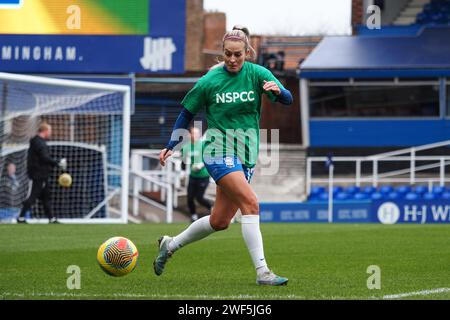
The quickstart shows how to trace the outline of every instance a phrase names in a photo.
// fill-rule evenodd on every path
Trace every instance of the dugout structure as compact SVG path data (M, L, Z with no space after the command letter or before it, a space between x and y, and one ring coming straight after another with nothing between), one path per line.
M52 127L52 136L48 143L51 155L54 159L66 158L68 163L67 172L74 178L71 188L63 188L56 182L62 171L55 167L49 180L52 197L53 214L63 223L126 223L128 214L128 192L130 97L131 87L124 85L117 85L3 73L0 73L0 219L13 220L27 196L30 189L30 181L26 173L27 153L30 139L36 134L39 123L46 120ZM28 214L32 222L46 221L39 199ZM10 176L15 170L15 178Z

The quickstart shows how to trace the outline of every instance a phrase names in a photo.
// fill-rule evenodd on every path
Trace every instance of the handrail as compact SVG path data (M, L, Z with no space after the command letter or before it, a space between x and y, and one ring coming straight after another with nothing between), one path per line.
M410 168L406 169L402 169L385 173L379 174L378 177L381 178L390 177L398 175L402 175L407 174L411 172ZM441 167L441 163L437 164L430 164L417 167L415 167L415 172ZM444 166L450 165L450 161L446 162L444 162ZM373 176L369 176L368 178L373 179ZM367 178L361 177L361 178L362 180Z
M173 189L172 184L159 181L157 179L153 179L145 174L144 172L135 170L130 170L129 172L130 174L143 180L154 184L159 186L167 191L166 204L165 208L166 210L166 223L173 223ZM133 205L132 207L134 217L137 215L138 208L138 204L137 200L142 200L139 196L139 191L135 183L129 183L132 188ZM162 209L160 205L156 205L151 199L148 199L147 203L154 205L159 208ZM135 182L134 177L133 178L133 182Z
M186 174L185 170L181 170L181 154L179 151L175 151L171 158L166 159L166 166L162 167L159 164L159 156L160 150L152 149L133 149L132 151L130 164L131 166L131 171L141 173L136 177L144 179L153 189L153 191L161 191L161 199L166 201L166 208L167 222L170 223L173 221L173 209L178 207L178 199L181 194L182 179ZM143 186L142 181L134 180L133 183L133 213L137 215L138 205L138 192L137 190ZM151 159L151 161L157 161L158 165L153 170L143 170L145 161L144 159Z
M362 162L371 162L375 159L368 159L364 157L351 156L349 157L344 156L342 157L334 157L332 158L333 162L347 162L358 161L358 160ZM450 156L416 156L415 159L417 160L424 161L428 161L439 160L442 158L446 159L450 159ZM410 161L411 157L404 156L402 157L392 157L388 158L376 159L378 161ZM312 157L308 157L308 159L310 159L314 161L322 161L324 162L329 160L329 158L325 157L318 157L314 156Z
M382 153L374 155L366 156L362 157L352 156L337 157L333 157L333 161L346 161L347 158L348 161L360 159L362 161L368 161L379 160L385 158L391 158L395 156L407 153L416 152L427 150L448 145L450 145L450 140L424 145L423 146L413 147ZM308 159L312 159L320 161L329 159L326 157L308 157ZM439 155L434 157L440 157ZM420 157L416 157L417 160ZM428 157L433 157L432 155Z
M416 156L416 153L422 151L440 147L450 145L450 140L440 142L388 152L363 157L349 156L332 158L332 163L349 162L354 162L356 167L355 170L355 178L332 178L336 182L353 182L359 187L361 183L372 182L373 187L377 187L380 182L402 182L406 180L405 178L387 179L389 178L409 174L408 182L412 185L420 181L427 181L431 183L437 180L442 187L450 180L445 177L445 169L450 163L450 156L444 155ZM317 179L312 177L313 162L326 162L330 160L328 157L308 157L306 163L306 186L307 194L310 194L312 183L324 183L328 181L327 179ZM386 162L409 162L409 168L394 170L389 172L379 173L379 164ZM416 172L432 169L440 168L438 179L431 177L425 179L416 177ZM362 163L372 162L372 174L364 176L361 172ZM425 164L420 166L416 166L416 162L423 162L425 161L438 161L438 163ZM400 156L406 153L411 153L407 156Z
M390 157L393 156L408 153L415 152L432 149L443 146L450 145L450 140L445 140L445 141L434 143L429 144L420 146L407 148L389 152L382 153L366 157L368 160L372 160Z

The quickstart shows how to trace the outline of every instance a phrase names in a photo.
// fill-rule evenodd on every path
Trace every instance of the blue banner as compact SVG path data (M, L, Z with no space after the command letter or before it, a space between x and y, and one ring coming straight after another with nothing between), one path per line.
M260 214L261 222L310 222L314 223L323 222L328 222L329 211L327 202L316 201L318 202L310 201L311 202L299 203L260 203ZM359 201L357 202L336 202L333 206L333 214L332 221L335 222L361 223L370 222L375 222L372 214L371 216L371 201Z
M179 74L184 72L186 7L185 0L153 0L149 2L148 25L148 34L106 34L102 35L80 34L0 34L0 71L5 72L30 73L101 73L105 74L122 73L169 74ZM81 24L83 19L81 14ZM28 4L32 4L31 0Z
M371 223L394 224L400 223L419 224L450 223L450 202L443 200L426 200L408 201L335 201L333 205L332 219L332 223ZM260 212L261 222L306 222L315 223L328 222L329 209L327 201L308 201L301 203L260 203Z
M148 36L89 36L67 35L0 35L0 70L4 72L35 73L127 73L131 72L144 73L182 73L184 69L184 38L173 38L169 36L155 38Z
M416 224L443 223L450 223L450 205L449 201L443 200L424 200L420 201L397 201L393 202L383 201L377 201L373 202L373 214L376 215L378 221L384 224L409 223Z

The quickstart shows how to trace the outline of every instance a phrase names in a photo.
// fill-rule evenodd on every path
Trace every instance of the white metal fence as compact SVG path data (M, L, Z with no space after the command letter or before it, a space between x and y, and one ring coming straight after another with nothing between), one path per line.
M134 149L132 151L130 165L131 165L130 176L130 195L132 198L132 215L137 217L139 208L139 200L152 205L166 212L166 223L173 223L173 208L178 208L178 197L183 194L184 188L182 182L188 173L181 169L182 163L179 152L175 152L173 156L168 158L164 167L159 166L159 154L160 150L152 150ZM160 192L160 202L154 200L141 194L142 191L149 191Z
M377 187L381 184L406 183L413 185L420 183L427 183L430 189L436 184L443 186L450 181L450 177L446 177L446 168L450 163L450 155L417 155L418 153L442 147L450 147L450 139L446 141L415 147L363 157L335 157L331 158L333 165L329 166L327 176L324 175L317 177L313 171L315 162L324 165L331 160L327 157L308 157L306 165L306 186L307 194L310 194L312 185L328 185L331 179L335 184L351 184L359 187L365 184ZM354 174L336 177L336 169L344 163L354 165ZM383 165L390 162L405 163L409 164L405 168L382 172ZM367 162L370 170L364 170L362 169ZM429 170L439 168L438 173ZM426 174L419 175L417 174L428 171ZM417 165L422 162L427 162L427 164Z

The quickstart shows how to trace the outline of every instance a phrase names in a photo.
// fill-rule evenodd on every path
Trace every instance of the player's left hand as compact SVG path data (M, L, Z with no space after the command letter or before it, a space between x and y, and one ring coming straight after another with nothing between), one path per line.
M271 91L276 95L280 95L281 91L281 90L277 84L273 81L268 81L264 80L263 90L264 89L266 91Z

